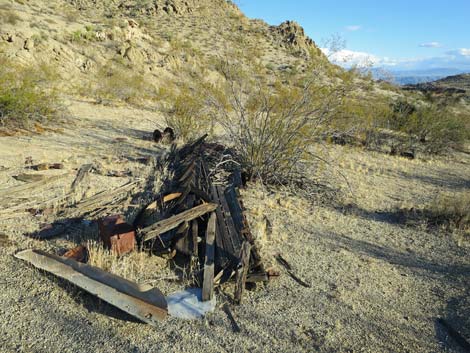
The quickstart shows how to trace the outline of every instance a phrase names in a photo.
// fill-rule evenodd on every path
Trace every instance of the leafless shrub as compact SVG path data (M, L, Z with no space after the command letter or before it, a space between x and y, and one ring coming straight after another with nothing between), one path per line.
M329 123L338 113L344 99L352 88L353 79L347 73L334 84L324 78L324 67L320 66L310 68L310 74L306 77L300 78L296 85L287 85L277 80L270 82L262 75L257 76L245 72L240 64L232 63L227 60L219 60L218 69L225 79L225 83L214 89L207 96L208 104L213 108L215 121L224 128L229 140L233 143L245 170L251 179L262 179L265 183L286 185L302 179L309 166L316 158L311 149L312 143L317 141L322 131L328 128Z

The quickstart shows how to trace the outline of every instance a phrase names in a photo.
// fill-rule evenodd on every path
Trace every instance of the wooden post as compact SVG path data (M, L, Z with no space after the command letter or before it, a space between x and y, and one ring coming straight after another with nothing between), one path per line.
M236 275L236 281L234 298L236 304L240 304L245 286L246 281L249 267L249 263L251 250L251 244L247 241L245 241L242 246L241 254L240 259L240 266L237 270Z
M202 300L205 301L211 300L213 298L214 286L214 258L215 246L214 248L216 229L216 213L212 212L209 218L206 233L206 247L204 269L203 287L202 296Z

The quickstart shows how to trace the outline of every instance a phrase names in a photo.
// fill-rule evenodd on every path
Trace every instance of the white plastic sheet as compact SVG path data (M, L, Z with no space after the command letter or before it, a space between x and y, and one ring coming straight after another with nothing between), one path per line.
M190 288L183 291L174 293L166 297L169 315L175 317L187 320L194 320L203 317L206 313L214 311L216 304L216 300L215 295L211 301L202 302L202 288Z

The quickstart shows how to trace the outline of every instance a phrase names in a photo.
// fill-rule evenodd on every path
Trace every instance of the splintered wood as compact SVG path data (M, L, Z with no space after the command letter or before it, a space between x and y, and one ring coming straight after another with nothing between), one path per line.
M155 253L181 255L186 259L188 265L183 267L190 269L195 280L202 288L203 300L209 300L213 297L214 287L230 281L236 281L234 303L240 303L245 285L247 281L267 281L269 277L263 267L260 256L250 232L243 211L243 207L239 199L238 189L241 185L240 169L224 171L227 176L223 182L215 178L218 171L210 168L214 158L218 158L226 150L223 146L205 143L204 137L179 149L173 148L164 163L175 176L164 184L164 191L153 202L146 206L135 222L140 246Z

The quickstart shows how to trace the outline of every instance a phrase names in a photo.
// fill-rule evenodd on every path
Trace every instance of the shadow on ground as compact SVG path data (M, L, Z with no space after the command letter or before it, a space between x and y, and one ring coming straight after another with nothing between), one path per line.
M361 240L355 239L342 235L331 233L324 238L332 242L336 248L341 248L355 253L359 255L364 255L387 262L391 264L407 268L414 271L433 277L435 276L440 277L445 276L445 280L449 282L458 282L468 277L470 272L470 265L458 265L445 263L445 259L438 262L418 255L412 251L406 252L401 252L389 247L380 246Z

